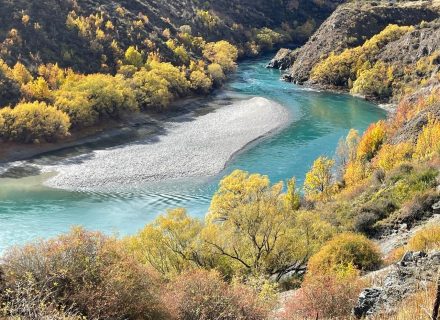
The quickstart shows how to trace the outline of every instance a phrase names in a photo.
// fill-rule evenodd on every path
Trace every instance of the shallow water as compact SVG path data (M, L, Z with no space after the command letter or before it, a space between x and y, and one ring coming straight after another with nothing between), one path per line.
M47 175L33 176L19 179L11 178L0 179L0 252L9 246L24 243L33 239L50 237L66 231L73 225L82 225L90 229L123 235L134 233L160 213L169 208L186 207L192 215L202 217L209 206L210 199L221 177L237 168L269 175L272 181L285 180L295 175L301 183L313 160L322 154L332 156L339 139L347 134L350 128L355 128L361 131L365 130L369 124L386 117L385 111L368 102L346 95L312 91L302 87L279 81L280 71L263 68L268 59L259 59L241 63L237 73L225 89L209 100L210 105L221 105L226 101L256 96L261 96L279 102L291 112L293 122L279 133L250 146L232 160L221 174L215 177L148 184L139 189L123 192L91 193L70 192L50 189L41 185ZM101 145L92 145L47 155L34 161L36 163L47 163L54 159L87 151L91 148L103 148L112 144L107 141Z

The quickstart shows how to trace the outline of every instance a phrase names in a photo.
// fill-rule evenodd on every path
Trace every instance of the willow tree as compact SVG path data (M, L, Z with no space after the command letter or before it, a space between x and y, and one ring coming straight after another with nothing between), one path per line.
M236 272L247 273L260 273L278 275L302 270L317 241L321 242L320 237L314 237L311 232L305 235L303 225L309 216L314 224L320 218L312 217L310 213L300 214L292 208L292 201L286 201L286 194L283 194L283 182L271 185L269 177L237 170L222 180L219 189L213 198L207 218L207 225L203 231L202 238L213 247L217 254L227 258ZM323 228L320 234L329 232L329 228Z

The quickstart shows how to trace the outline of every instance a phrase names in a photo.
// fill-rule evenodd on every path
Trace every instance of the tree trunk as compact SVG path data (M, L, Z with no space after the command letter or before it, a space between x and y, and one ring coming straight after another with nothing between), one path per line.
M439 315L440 303L440 268L439 268L437 284L437 288L436 297L434 303L433 311L432 316L432 320L437 320Z

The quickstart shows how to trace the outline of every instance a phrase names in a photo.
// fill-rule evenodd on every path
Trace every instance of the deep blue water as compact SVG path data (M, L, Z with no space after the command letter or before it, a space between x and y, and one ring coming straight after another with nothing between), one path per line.
M351 127L363 131L373 122L386 117L385 111L370 103L347 95L313 91L280 81L280 71L263 68L268 59L259 59L241 63L236 74L220 96L260 96L279 102L291 112L293 121L289 126L275 135L263 140L236 156L219 176L188 181L175 181L148 185L138 190L114 193L82 193L54 190L41 186L42 176L31 177L19 179L0 179L0 252L12 244L21 244L34 239L50 237L66 231L73 225L82 225L89 229L124 235L136 232L156 216L169 208L184 207L194 216L203 217L209 205L210 199L222 177L236 168L268 175L274 181L284 180L295 176L301 184L314 159L321 155L333 156L339 139L347 134Z

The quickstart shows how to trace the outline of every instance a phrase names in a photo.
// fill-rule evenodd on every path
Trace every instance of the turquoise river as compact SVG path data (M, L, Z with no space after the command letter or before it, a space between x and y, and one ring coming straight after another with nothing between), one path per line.
M241 62L237 72L224 89L206 101L206 105L220 105L227 100L248 98L254 96L260 96L276 101L286 107L292 113L292 122L283 130L248 147L232 159L224 171L215 177L185 181L148 184L141 188L124 192L70 192L43 187L40 182L46 177L38 175L21 178L0 178L0 252L11 245L20 244L40 238L52 237L68 230L74 225L81 225L87 228L121 236L134 233L168 208L181 207L187 208L190 214L202 218L209 207L210 199L215 191L221 177L238 168L267 175L274 181L285 180L293 176L302 182L314 159L321 155L333 156L339 139L347 134L351 127L363 131L373 122L386 117L386 112L373 104L348 95L313 91L280 81L280 71L265 69L266 58ZM68 156L69 152L49 154L34 160L50 162L51 157ZM105 144L98 144L88 148L106 148ZM203 105L204 99L195 102ZM77 148L74 152L82 152Z

